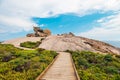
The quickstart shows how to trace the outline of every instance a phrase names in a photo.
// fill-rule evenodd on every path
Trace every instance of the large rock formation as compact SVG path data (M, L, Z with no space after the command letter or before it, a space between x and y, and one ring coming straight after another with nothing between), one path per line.
M28 41L39 41L40 39L41 38L42 40L42 37L36 37L37 36L47 36L49 37L47 37L43 39L41 45L40 43L39 48L48 49L46 50L62 51L70 50L74 51L78 50L79 51L89 51L103 53L109 53L116 54L120 55L120 48L118 48L103 42L95 40L82 37L78 36L76 36L72 33L71 32L68 34L62 34L48 36L49 35L50 35L50 31L48 30L41 30L40 28L34 27L34 29L35 33L28 34L27 36L31 36L29 37L21 38L10 40L3 42L3 44L12 44L16 47L21 48L19 45L20 43Z
M81 51L85 50L90 51L104 53L110 53L119 54L120 56L120 49L117 48L106 43L99 41L95 40L82 37L79 37L74 35L70 33L69 34L65 34L54 36L50 36L48 37L44 40L42 42L39 47L39 48L43 48L48 50L61 51L71 50L75 51L77 50Z
M33 27L34 33L27 34L26 36L29 37L46 37L50 35L51 35L51 31L47 29L44 30L39 27Z

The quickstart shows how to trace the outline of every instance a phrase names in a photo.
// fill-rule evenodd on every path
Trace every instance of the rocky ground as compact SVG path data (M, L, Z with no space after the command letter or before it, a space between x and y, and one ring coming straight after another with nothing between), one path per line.
M57 36L50 36L48 37L44 40L43 41L39 47L40 48L49 49L47 50L62 51L70 50L77 51L75 50L82 51L84 50L96 52L107 53L111 53L120 54L120 49L117 48L113 46L103 42L95 40L90 39L77 36L69 35L61 35Z
M61 51L71 50L74 51L78 50L79 51L84 51L82 50L97 52L105 53L109 53L120 54L120 49L115 47L103 42L99 41L86 38L73 35L74 34L70 33L68 34L56 35L52 35L45 38L39 46L39 48L43 48L48 50ZM25 37L23 38L19 38L11 40L9 40L2 43L7 44L13 44L15 46L20 48L20 43L27 41L38 41L42 38L44 37Z

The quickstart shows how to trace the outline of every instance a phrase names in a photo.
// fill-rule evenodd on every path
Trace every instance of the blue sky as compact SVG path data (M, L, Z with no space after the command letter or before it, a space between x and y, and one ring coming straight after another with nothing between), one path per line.
M93 0L91 3L91 0L50 0L52 1L46 0L0 0L0 41L6 40L19 37L24 37L27 33L31 33L33 32L32 28L34 27L32 26L39 26L44 29L48 28L49 29L51 30L53 35L58 34L72 32L78 36L81 36L94 39L101 40L110 40L119 41L120 39L119 34L120 36L120 22L119 24L120 18L120 0Z
M43 29L47 28L51 30L53 33L54 34L59 34L72 32L76 34L78 33L87 31L93 28L96 24L96 23L95 21L101 18L109 15L109 13L103 14L97 13L93 13L95 14L92 14L84 16L79 16L72 14L67 14L59 15L54 17L44 18L33 18L33 21L41 26L41 24Z

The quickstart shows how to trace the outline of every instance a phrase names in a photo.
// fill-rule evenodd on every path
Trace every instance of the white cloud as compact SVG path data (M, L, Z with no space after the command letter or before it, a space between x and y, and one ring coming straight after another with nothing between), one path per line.
M26 18L20 18L20 17L9 17L9 16L3 16L3 15L0 15L0 23L2 30L5 30L0 33L8 32L10 31L10 32L19 32L19 31L22 31L22 30L29 31L30 29L32 29L32 26L33 24L36 25L34 22ZM6 31L5 31L6 30Z
M3 30L0 30L2 32L6 32L4 31L11 32L17 32L22 30L26 30L27 31L31 29L32 25L36 24L30 19L33 17L42 17L40 18L47 17L56 16L60 14L72 13L77 15L81 16L89 14L96 12L104 13L107 12L111 11L115 13L116 12L120 10L120 0L0 0L0 28ZM113 18L109 20L111 20L111 21L105 23L102 23L102 19L100 22L102 25L106 25L111 24L112 27L112 25L112 19L116 19L114 18ZM90 31L87 33L94 32L94 29ZM82 33L82 35L87 35L86 33ZM119 25L120 24L114 23L115 25ZM95 28L95 30L97 29L99 28ZM99 29L103 29L105 28L101 28ZM100 31L99 33L96 34L100 34ZM115 22L117 21L113 20ZM96 36L95 34L94 36ZM104 19L103 21L104 22Z
M0 29L0 33L5 33L6 31L2 29Z
M5 0L1 2L1 4L0 8L2 8L1 14L2 13L7 14L7 16L9 12L9 15L18 16L19 13L19 16L29 16L46 17L52 16L60 14L69 13L82 14L86 14L90 12L91 12L98 10L103 12L106 11L116 11L120 10L120 0L91 0L93 1L89 0L73 0L75 1L71 0L50 0L52 1L48 0Z
M119 38L120 32L120 13L117 14L103 18L97 21L99 23L96 23L100 25L100 27L96 27L86 32L81 33L78 35L84 36L90 38L102 40L120 40L120 36Z
M45 26L45 24L41 24L38 26L43 27Z

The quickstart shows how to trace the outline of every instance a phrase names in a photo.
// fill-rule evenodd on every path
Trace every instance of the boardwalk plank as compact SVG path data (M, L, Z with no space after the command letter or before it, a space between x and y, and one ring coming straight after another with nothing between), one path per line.
M61 53L60 51L59 56L53 64L48 70L42 77L42 78L38 80L77 80L77 78L73 67L72 62L70 55L70 53L62 52Z

